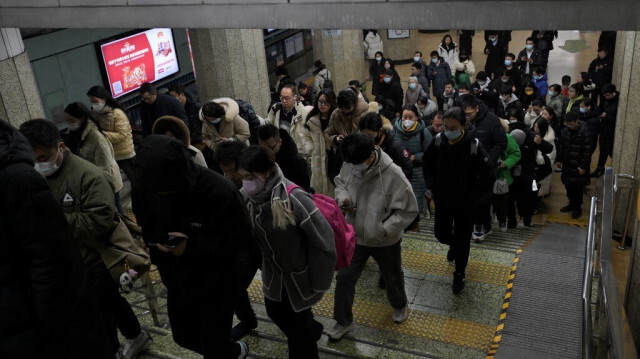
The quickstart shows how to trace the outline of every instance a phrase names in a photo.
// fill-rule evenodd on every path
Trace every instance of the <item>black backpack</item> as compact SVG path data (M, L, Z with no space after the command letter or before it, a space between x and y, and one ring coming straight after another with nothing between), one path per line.
M239 116L246 120L249 125L250 131L252 135L255 129L261 125L259 118L256 114L254 109L250 103L241 99L234 100L238 103L239 109Z

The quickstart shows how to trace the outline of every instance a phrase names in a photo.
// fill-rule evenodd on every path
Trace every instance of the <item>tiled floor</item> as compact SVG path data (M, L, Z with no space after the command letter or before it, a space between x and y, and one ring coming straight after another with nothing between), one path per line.
M463 295L455 296L451 293L451 274L453 269L445 260L447 248L433 239L432 220L423 219L420 233L408 233L403 242L403 256L406 280L406 289L410 304L410 319L402 325L392 324L390 308L384 290L378 289L377 284L379 275L375 264L371 263L364 272L357 286L355 312L356 330L338 343L328 341L325 334L319 342L322 358L342 357L355 358L406 358L421 357L444 358L482 358L488 353L499 320L508 277L516 250L538 233L541 225L551 222L586 225L586 215L574 222L559 210L565 203L564 189L556 173L553 182L551 198L545 199L535 220L537 228L520 228L503 233L496 231L482 244L472 244L467 286ZM575 79L578 72L586 70L590 62L595 56L599 32L590 33L563 31L554 43L556 50L551 52L549 62L549 84L558 83L562 75L568 74ZM250 290L260 321L258 330L246 338L251 348L251 358L285 358L287 351L283 335L269 319L264 308L260 288L261 283L258 275ZM166 330L154 329L156 342L151 352L141 358L194 358L198 356L176 346ZM332 326L333 288L313 310L327 329ZM425 54L436 48L444 34L418 34L418 48ZM483 32L479 31L475 36L473 60L478 71L484 67ZM522 47L529 32L514 31L510 52L518 52ZM147 312L146 304L143 300L135 305L144 327L152 327L151 319ZM399 65L397 70L402 78L404 88L409 74L409 65ZM614 251L614 262L623 263L629 252ZM161 298L161 320L167 324L165 300ZM592 184L586 194L584 212L588 214L588 196L596 186ZM132 293L129 298L132 302L142 299L140 293ZM166 293L160 283L155 288L162 295ZM587 47L581 52L566 52L561 45L572 51ZM617 274L625 272L624 265L615 269Z

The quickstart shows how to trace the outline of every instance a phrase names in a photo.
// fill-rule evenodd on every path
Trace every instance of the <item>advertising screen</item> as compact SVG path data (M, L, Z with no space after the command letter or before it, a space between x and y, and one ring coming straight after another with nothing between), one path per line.
M178 72L179 68L173 36L170 28L155 28L114 41L106 43L100 46L109 84L113 97L118 97L136 90L145 82L154 82Z

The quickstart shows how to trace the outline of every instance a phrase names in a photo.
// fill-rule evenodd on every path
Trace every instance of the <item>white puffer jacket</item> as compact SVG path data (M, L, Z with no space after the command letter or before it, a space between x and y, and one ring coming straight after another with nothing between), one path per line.
M375 35L373 32L369 31L366 36L363 43L365 48L367 52L368 59L375 59L375 53L379 51L383 53L383 45L382 41L380 37L377 33Z

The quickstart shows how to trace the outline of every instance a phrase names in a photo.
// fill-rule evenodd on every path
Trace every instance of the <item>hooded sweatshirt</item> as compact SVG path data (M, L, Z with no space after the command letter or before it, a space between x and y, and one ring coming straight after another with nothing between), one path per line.
M414 221L418 214L418 206L411 185L399 167L393 163L390 157L379 148L375 146L376 160L365 173L353 169L353 164L345 162L341 169L340 174L335 178L336 190L336 198L339 204L344 200L348 200L357 207L355 212L346 213L346 219L348 223L353 225L357 236L357 244L369 247L381 247L390 246L397 243L401 238L405 228Z

